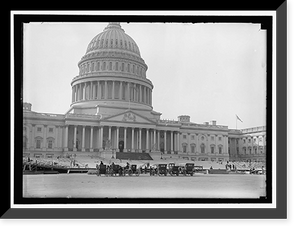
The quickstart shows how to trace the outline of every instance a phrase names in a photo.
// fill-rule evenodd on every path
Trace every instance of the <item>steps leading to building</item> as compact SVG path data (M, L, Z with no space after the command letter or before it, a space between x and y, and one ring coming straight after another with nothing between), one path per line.
M123 152L116 152L116 159L125 160L153 160L151 156L150 157L149 153L139 153Z

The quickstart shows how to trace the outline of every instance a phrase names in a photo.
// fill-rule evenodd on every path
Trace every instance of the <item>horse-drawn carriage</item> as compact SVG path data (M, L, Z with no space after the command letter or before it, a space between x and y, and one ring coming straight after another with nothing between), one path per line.
M106 176L117 176L115 175L122 176L123 174L123 169L120 165L112 163L111 165L107 165L101 164L96 166L97 170L97 176L101 176L102 174Z
M97 172L97 176L106 175L107 175L107 165L101 164L96 166Z
M123 171L123 175L126 176L126 174L130 176L134 175L139 176L141 172L140 173L140 169L139 169L136 164L133 164L126 166Z

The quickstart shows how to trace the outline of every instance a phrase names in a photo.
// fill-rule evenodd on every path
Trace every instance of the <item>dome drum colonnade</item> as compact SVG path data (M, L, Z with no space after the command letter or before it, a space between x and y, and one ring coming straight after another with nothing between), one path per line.
M124 32L119 23L109 23L103 32L94 37L88 46L86 53L78 63L79 71L79 76L74 77L71 83L72 87L72 105L77 106L75 104L83 101L98 100L101 105L101 100L117 100L122 103L123 101L123 106L128 105L129 101L152 107L152 92L153 86L150 80L146 78L146 74L147 66L141 57L138 47L133 39Z

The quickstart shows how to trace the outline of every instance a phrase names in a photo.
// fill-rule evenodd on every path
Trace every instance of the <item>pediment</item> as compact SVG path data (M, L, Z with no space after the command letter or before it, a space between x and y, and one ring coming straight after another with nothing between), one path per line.
M136 123L140 123L153 124L154 122L152 120L148 119L147 118L136 113L131 111L126 111L126 112L112 116L109 117L104 119L105 121L122 122Z

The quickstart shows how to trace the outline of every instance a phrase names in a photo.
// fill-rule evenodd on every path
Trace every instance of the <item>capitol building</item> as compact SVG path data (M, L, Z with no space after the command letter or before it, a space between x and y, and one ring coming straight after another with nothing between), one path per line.
M87 47L86 52L78 63L78 75L71 79L71 89L72 101L69 108L65 114L53 114L34 112L30 103L23 103L23 156L27 156L39 158L52 158L71 155L113 157L120 159L142 159L146 155L155 158L168 157L172 156L194 161L217 161L240 160L265 161L266 147L266 130L265 126L238 130L229 128L225 125L220 125L215 121L200 123L193 123L189 115L179 115L177 120L161 120L161 112L156 112L152 103L152 96L154 85L147 77L147 65L141 56L139 48L135 41L124 31L119 23L111 22L104 29L91 40Z

